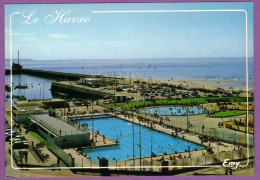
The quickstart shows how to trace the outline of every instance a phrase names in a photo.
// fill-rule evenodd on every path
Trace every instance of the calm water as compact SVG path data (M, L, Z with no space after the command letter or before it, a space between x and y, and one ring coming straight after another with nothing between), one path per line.
M188 115L201 114L204 112L204 109L199 108L195 107L191 107L187 108L188 107L175 106L171 106L169 107L163 107L149 108L145 110L148 113L154 114L155 113L161 115L187 115L187 111L188 111Z
M24 68L30 68L32 69L47 70L65 72L79 73L86 74L93 74L114 75L114 73L119 76L151 77L173 77L196 78L246 78L246 58L188 58L178 59L170 58L168 59L146 59L124 60L110 60L106 59L102 60L58 60L42 60L38 61L30 60L20 60L20 61ZM248 70L249 78L254 78L253 66L253 58L248 58ZM5 68L8 69L10 68L10 62L6 60ZM14 60L15 62L18 60Z
M208 78L208 80L215 80L220 81L224 79L226 81L229 79L236 79L237 85L231 85L235 87L245 87L245 78L246 74L245 63L245 58L193 58L187 59L146 59L124 60L67 60L63 61L57 60L43 60L39 61L29 60L20 60L20 62L24 68L34 69L55 71L88 74L98 74L114 76L114 72L118 76L123 76L136 78L137 77L143 77L147 78L157 77L200 78ZM13 75L13 82L15 85L27 83L29 88L24 90L15 89L13 93L17 95L25 95L28 99L46 98L52 98L50 90L51 84L51 80L25 75ZM249 87L254 87L254 71L253 58L249 58L248 64L249 72L248 70L249 78ZM5 68L10 69L10 60L5 60ZM10 84L10 77L8 74L5 78L6 84ZM10 99L7 99L6 103L10 103ZM30 85L33 84L33 87Z
M24 96L28 99L41 99L43 98L48 99L52 98L52 95L50 89L52 80L47 79L33 76L26 75L22 74L23 75L14 75L12 76L13 90L13 95ZM15 90L15 86L19 85L19 83L22 85L27 84L29 88L25 89L20 89L16 88ZM6 75L8 76L5 76L5 84L11 85L10 79L10 75ZM11 98L6 98L6 104L10 104L11 102ZM6 92L6 96L7 94L11 95L9 92ZM13 99L13 101L16 101L18 99Z
M111 160L115 157L117 160L128 159L133 158L133 123L123 120L119 118L111 118L110 117L106 118L94 119L94 130L99 132L112 139L118 139L121 143L118 145L103 147L84 149L83 152L95 159L99 156L100 157L104 157ZM202 146L177 138L173 137L170 135L156 131L153 131L153 142L152 151L156 154L162 154L165 152L169 153L177 151L185 151L190 145L190 149L198 148L196 149L202 148ZM142 157L151 155L151 130L148 128L134 124L134 142L135 156L138 157L140 156L139 126L141 129L141 149ZM92 129L92 120L81 120L80 123L87 123L89 128Z

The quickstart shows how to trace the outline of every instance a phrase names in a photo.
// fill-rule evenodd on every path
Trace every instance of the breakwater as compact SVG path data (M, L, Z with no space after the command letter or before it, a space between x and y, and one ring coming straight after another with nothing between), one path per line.
M113 96L113 94L102 91L102 90L89 87L82 85L69 82L65 81L57 82L58 81L53 81L51 87L51 89L53 92L62 93L72 96L80 96L85 97L85 98L89 96L89 97L94 98L101 98L105 96L109 97L112 96Z
M22 69L20 70L5 70L5 74L7 75L14 74L24 74L36 76L43 77L51 79L71 80L79 80L80 78L87 77L91 77L91 75L80 74L72 73L59 72L53 71L40 70L32 69Z
M53 71L40 70L32 69L26 69L12 70L6 69L5 71L5 75L18 74L25 74L35 76L42 77L50 79L61 80L72 80L76 81L81 79L79 78L86 78L93 77L93 75L84 74L72 73L61 72ZM103 78L110 79L108 78L115 79L124 79L122 78L116 77L102 76L102 78Z

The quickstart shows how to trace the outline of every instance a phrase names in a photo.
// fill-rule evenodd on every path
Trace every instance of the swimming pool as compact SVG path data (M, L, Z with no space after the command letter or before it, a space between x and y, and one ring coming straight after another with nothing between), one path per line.
M162 154L165 152L170 153L184 151L190 147L191 150L196 148L198 149L203 147L197 144L178 138L176 138L170 135L158 131L152 130L143 126L139 126L138 124L134 124L125 120L119 118L109 117L102 117L104 118L94 119L94 130L99 132L112 139L118 139L121 143L118 145L109 146L90 148L84 149L82 153L85 153L93 159L97 159L97 156L106 158L112 160L114 157L116 160L129 159L133 157L133 126L134 128L134 151L135 157L140 157L140 150L139 131L141 128L141 152L142 157L149 156L151 155L151 136L153 131L153 142L152 151L156 154ZM80 123L87 123L89 128L92 129L92 121L91 119L77 121Z
M148 108L144 110L146 111L144 112L153 114L155 113L159 115L168 115L166 116L173 115L187 115L187 111L188 111L188 115L193 115L200 114L204 113L204 109L196 107L191 107L173 106L169 106L167 107L162 107Z

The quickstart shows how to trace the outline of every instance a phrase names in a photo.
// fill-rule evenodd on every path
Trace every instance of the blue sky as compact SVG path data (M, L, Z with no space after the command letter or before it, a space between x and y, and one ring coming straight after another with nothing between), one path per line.
M19 50L21 59L49 60L64 59L123 59L146 58L181 58L204 57L245 57L246 53L246 28L245 13L241 11L231 12L184 12L114 13L92 13L92 11L166 10L203 10L226 9L242 9L247 11L248 15L248 56L253 57L253 3L249 2L224 2L222 3L153 3L143 4L139 3L133 4L46 4L12 4L5 6L5 58L9 60L10 54L10 14L13 12L21 12L17 15L13 15L12 20L12 36L13 58L17 58L17 50ZM87 17L91 20L86 23L60 23L59 19L50 25L43 20L49 14L55 15L55 11L59 12L69 10L69 14L64 16L63 20L67 17ZM36 11L30 20L38 18L37 24L27 24L21 23L27 19L21 15L27 16L32 11Z

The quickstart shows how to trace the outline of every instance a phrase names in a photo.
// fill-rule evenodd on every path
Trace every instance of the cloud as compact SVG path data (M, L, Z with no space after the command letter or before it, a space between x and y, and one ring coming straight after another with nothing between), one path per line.
M36 33L23 33L23 36L28 36L26 37L31 36L36 36Z
M35 37L23 37L19 38L20 41L29 42L35 42L41 40L39 38Z
M12 36L22 35L22 33L18 32L16 32L12 31ZM5 29L5 35L8 36L10 35L10 29Z
M58 33L56 34L52 34L48 35L48 38L51 39L56 39L57 40L69 38L69 35L65 34Z

